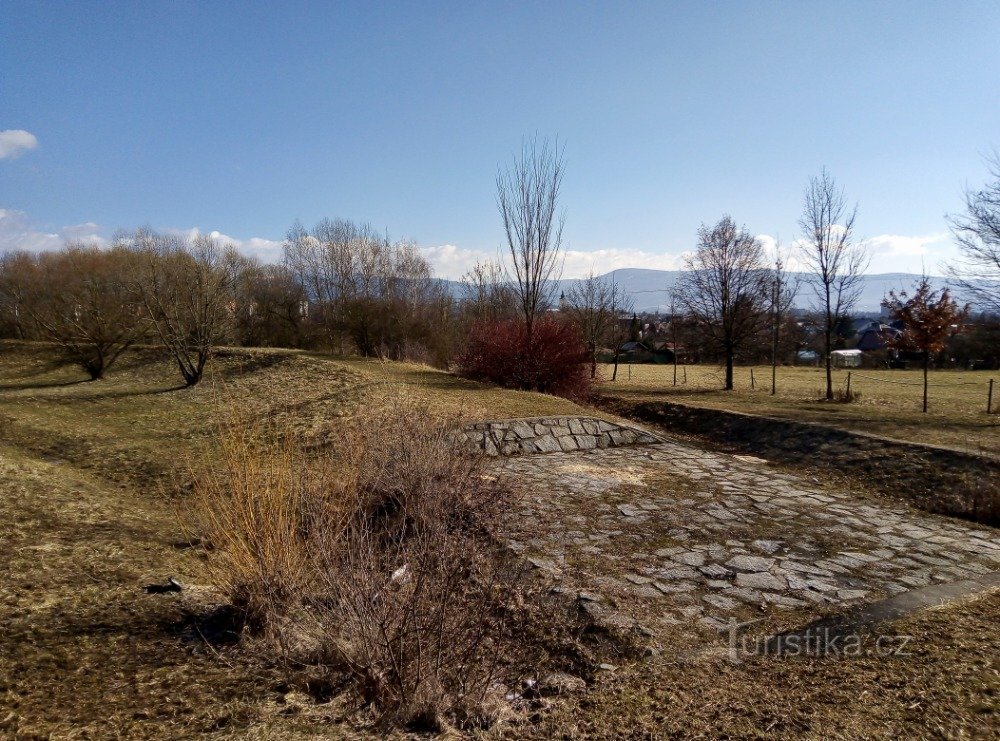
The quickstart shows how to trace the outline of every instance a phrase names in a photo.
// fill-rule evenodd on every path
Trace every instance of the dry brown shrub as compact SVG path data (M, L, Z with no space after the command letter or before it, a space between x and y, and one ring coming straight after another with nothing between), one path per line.
M381 726L441 728L451 724L482 725L493 721L505 690L499 674L510 665L521 599L519 562L503 544L498 531L511 494L506 482L486 470L486 460L461 446L454 434L456 423L397 393L375 393L361 412L327 432L320 450L264 424L238 419L220 434L221 453L210 474L198 483L203 525L216 550L210 558L218 582L235 605L244 610L250 627L264 630L285 652L310 647L293 659L351 675L363 705L374 710Z
M276 616L285 614L301 601L311 588L314 576L307 543L302 533L303 517L310 502L331 484L332 468L320 460L307 460L301 448L288 438L281 439L267 423L252 419L234 408L227 422L217 433L217 445L206 473L196 479L196 501L200 527L213 551L208 562L213 579L234 606L242 610L251 629L264 629Z

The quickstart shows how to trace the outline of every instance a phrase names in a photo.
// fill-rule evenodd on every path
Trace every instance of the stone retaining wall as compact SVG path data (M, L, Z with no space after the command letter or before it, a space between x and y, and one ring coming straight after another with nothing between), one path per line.
M955 515L992 525L1000 524L1000 459L945 447L906 442L864 433L838 429L819 424L662 402L610 404L612 411L670 430L699 435L780 462L834 470L860 478L864 483L890 495L909 499L922 508L932 512Z
M661 440L645 431L590 417L542 417L484 422L466 425L462 432L469 441L490 456L508 456L526 454L563 452L635 445L653 444Z

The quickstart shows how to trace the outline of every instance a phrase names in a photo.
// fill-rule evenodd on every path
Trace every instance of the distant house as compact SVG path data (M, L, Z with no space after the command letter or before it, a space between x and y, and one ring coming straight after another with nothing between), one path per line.
M675 360L675 355L678 361L684 356L684 348L678 345L676 348L672 342L657 342L652 344L651 351L657 356L655 362L673 363Z
M816 364L820 358L820 354L813 350L798 350L795 355L795 359L796 363Z
M855 368L861 366L862 358L862 351L859 349L850 349L848 350L835 350L831 352L831 359L833 367L848 368Z
M671 343L636 341L627 341L620 346L620 360L636 363L672 363L674 359L674 351Z
M872 351L885 350L896 340L903 334L900 330L889 325L877 322L873 322L865 329L860 333L857 345L857 349L861 351Z
M627 341L620 346L620 351L623 353L628 353L649 352L650 350L643 342L637 341Z

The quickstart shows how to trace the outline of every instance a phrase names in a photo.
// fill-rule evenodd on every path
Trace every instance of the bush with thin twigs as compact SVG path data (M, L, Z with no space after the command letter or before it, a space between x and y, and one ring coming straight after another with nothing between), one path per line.
M582 401L591 394L593 385L589 367L590 355L579 328L565 319L546 315L533 322L530 335L523 320L515 319L479 322L470 329L465 349L457 359L459 373L469 378L492 383L508 388L548 393Z
M255 630L267 629L270 620L300 602L314 578L309 551L301 531L306 505L324 493L334 481L332 467L320 461L307 461L303 451L290 440L278 440L269 425L234 412L230 420L217 434L218 445L207 474L196 479L197 504L201 527L213 549L209 562L213 578L234 606L242 611L249 626Z
M498 710L506 668L514 652L513 635L521 604L520 565L500 539L499 524L510 500L508 484L487 470L485 459L464 449L455 437L453 421L438 418L406 398L396 398L385 404L371 403L368 410L324 436L329 442L319 455L258 424L231 425L223 432L221 461L199 487L208 537L218 550L209 558L231 602L245 610L249 626L272 638L285 651L308 644L310 655L295 660L319 662L353 677L363 705L375 710L381 725L434 728L488 724Z

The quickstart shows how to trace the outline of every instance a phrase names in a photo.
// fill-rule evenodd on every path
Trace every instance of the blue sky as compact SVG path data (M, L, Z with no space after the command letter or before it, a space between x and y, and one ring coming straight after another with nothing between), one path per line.
M994 2L384 3L2 2L0 28L0 187L0 247L50 248L66 236L103 240L122 227L217 231L268 257L295 218L311 224L323 216L351 218L419 242L444 276L457 277L476 257L494 254L503 240L495 203L495 172L532 133L558 138L565 146L566 275L618 267L671 267L693 244L698 226L728 213L755 233L794 240L804 184L825 165L859 204L859 230L875 247L872 271L936 269L953 255L944 215L960 208L962 188L987 178L984 156L1000 146L1000 4Z

